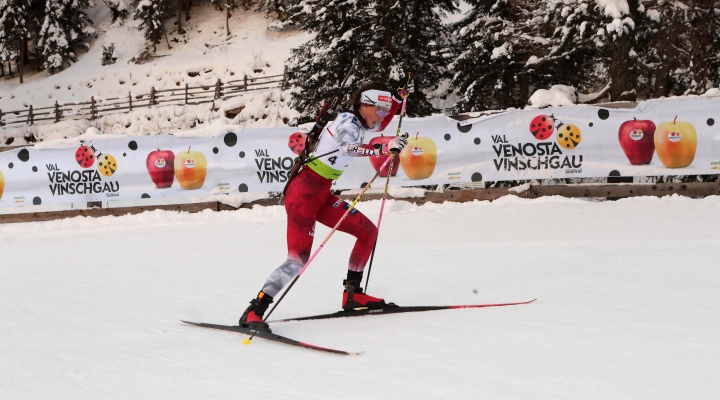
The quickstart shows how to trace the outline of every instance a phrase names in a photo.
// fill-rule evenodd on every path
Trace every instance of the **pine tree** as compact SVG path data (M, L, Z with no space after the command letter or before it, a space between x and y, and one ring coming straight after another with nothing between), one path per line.
M451 84L461 98L451 110L452 113L458 113L523 106L527 99L530 84L520 76L525 66L538 61L537 57L531 59L532 49L541 47L545 39L536 39L537 43L531 39L525 39L521 36L526 15L534 15L533 9L525 8L532 3L522 3L509 0L475 0L470 2L473 8L470 14L454 27L457 37L456 54L459 54L450 67L454 74Z
M84 10L89 7L89 0L48 0L46 4L45 19L39 33L38 46L41 50L44 61L44 65L50 74L61 71L67 65L77 61L76 50L82 48L88 49L87 38L93 31L91 26L92 22Z
M112 23L114 23L118 20L123 20L127 18L128 14L128 6L124 0L102 0L110 10L111 14Z
M63 19L62 6L62 0L48 0L46 7L46 16L40 32L40 39L38 45L42 50L42 55L45 60L44 66L51 75L63 69L63 65L71 59L71 49L70 42L66 36L64 27L62 23Z
M334 94L356 56L362 50L356 69L345 92L346 97L364 84L373 81L380 81L395 89L403 84L408 71L412 71L416 79L416 92L408 102L408 115L416 116L429 115L434 110L422 91L436 89L447 63L439 51L446 46L449 34L440 20L443 12L455 10L455 2L451 0L436 2L421 0L306 0L290 9L291 17L284 23L293 24L316 34L312 40L292 51L288 64L288 75L299 89L294 92L291 105L301 113L305 122L313 117L322 103Z
M19 74L19 78L21 85L23 82L23 77L26 46L27 40L32 36L28 29L28 22L31 16L30 9L30 3L26 0L0 0L0 44L5 50L5 56L15 60Z
M165 32L162 21L169 4L169 0L141 0L137 6L133 18L140 21L140 28L144 30L144 37L151 42L153 47L153 52L156 52L156 46L162 39Z

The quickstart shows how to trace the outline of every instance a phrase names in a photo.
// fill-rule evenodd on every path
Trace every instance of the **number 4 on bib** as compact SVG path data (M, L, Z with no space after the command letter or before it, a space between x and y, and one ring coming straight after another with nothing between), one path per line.
M334 157L331 157L327 160L332 164L330 165L335 165L337 161L337 156L332 156Z

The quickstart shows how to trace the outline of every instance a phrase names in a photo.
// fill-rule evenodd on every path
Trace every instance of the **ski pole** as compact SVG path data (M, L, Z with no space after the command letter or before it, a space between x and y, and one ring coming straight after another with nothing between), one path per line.
M377 225L378 237L374 243L368 267L368 272L366 277L365 290L367 289L377 243L385 204L389 188L390 178L391 178L394 164L394 153L391 158L385 188L382 199L380 211ZM402 120L405 114L407 98L404 98L403 101L397 130L396 137L400 136ZM412 72L408 72L408 80L404 88L408 86L412 80Z
M263 319L260 325L265 324L267 320L280 303L317 255L346 218L355 207L362 197L370 187L373 182L377 177L382 169L394 158L390 156L382 165L361 192L350 205L341 218L331 230L320 245L310 257L298 274L292 281L282 295L268 313ZM256 334L261 330L259 326L251 335L251 336L243 341L244 344L249 344Z

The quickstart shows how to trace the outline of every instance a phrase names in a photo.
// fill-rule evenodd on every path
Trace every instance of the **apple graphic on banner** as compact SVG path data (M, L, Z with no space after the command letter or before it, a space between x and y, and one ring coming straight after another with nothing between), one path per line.
M690 165L694 159L697 147L697 136L695 128L688 122L677 121L677 116L673 121L660 123L655 132L654 139L655 148L660 159L663 165L668 168L682 168Z
M437 149L435 144L430 138L424 137L419 137L419 131L415 138L409 138L408 143L400 155L400 161L403 169L408 178L415 180L424 179L429 177L433 174L437 158Z
M153 181L157 188L164 188L171 187L173 183L175 175L174 166L175 154L170 150L158 150L149 153L146 162L146 167L152 181Z
M197 189L203 186L207 171L207 161L204 155L198 151L192 151L189 147L188 150L179 152L175 157L174 164L174 169L175 175L182 189L189 190Z
M652 160L655 150L655 145L654 136L656 129L655 124L649 120L641 120L634 119L625 122L620 126L618 136L619 143L628 159L632 165L638 165L649 164Z
M369 141L369 145L374 146L376 145L383 146L389 143L395 136L378 136L373 138ZM378 171L387 158L391 156L388 155L383 155L375 157L369 157L370 162L375 170ZM393 169L392 176L396 176L397 172L400 167L400 154L394 154ZM380 171L379 176L382 177L387 177L390 166L390 162Z

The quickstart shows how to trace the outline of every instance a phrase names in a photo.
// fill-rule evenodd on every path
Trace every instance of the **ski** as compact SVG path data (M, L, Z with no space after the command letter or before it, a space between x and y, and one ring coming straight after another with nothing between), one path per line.
M254 336L294 346L331 353L345 355L359 355L365 352L351 352L329 348L318 346L311 344L294 340L271 332L262 330L256 332L254 329L245 327L210 324L206 323L193 322L181 320L183 323L200 327L228 331L245 334L249 336L255 334Z
M335 313L283 319L268 321L268 323L326 319L363 316L370 315L380 315L400 313L432 311L453 309L474 308L481 308L520 305L531 303L538 299L533 299L529 301L508 303L465 305L433 306L409 306L405 307L399 306L389 307L377 309L364 309L349 311L340 311Z

